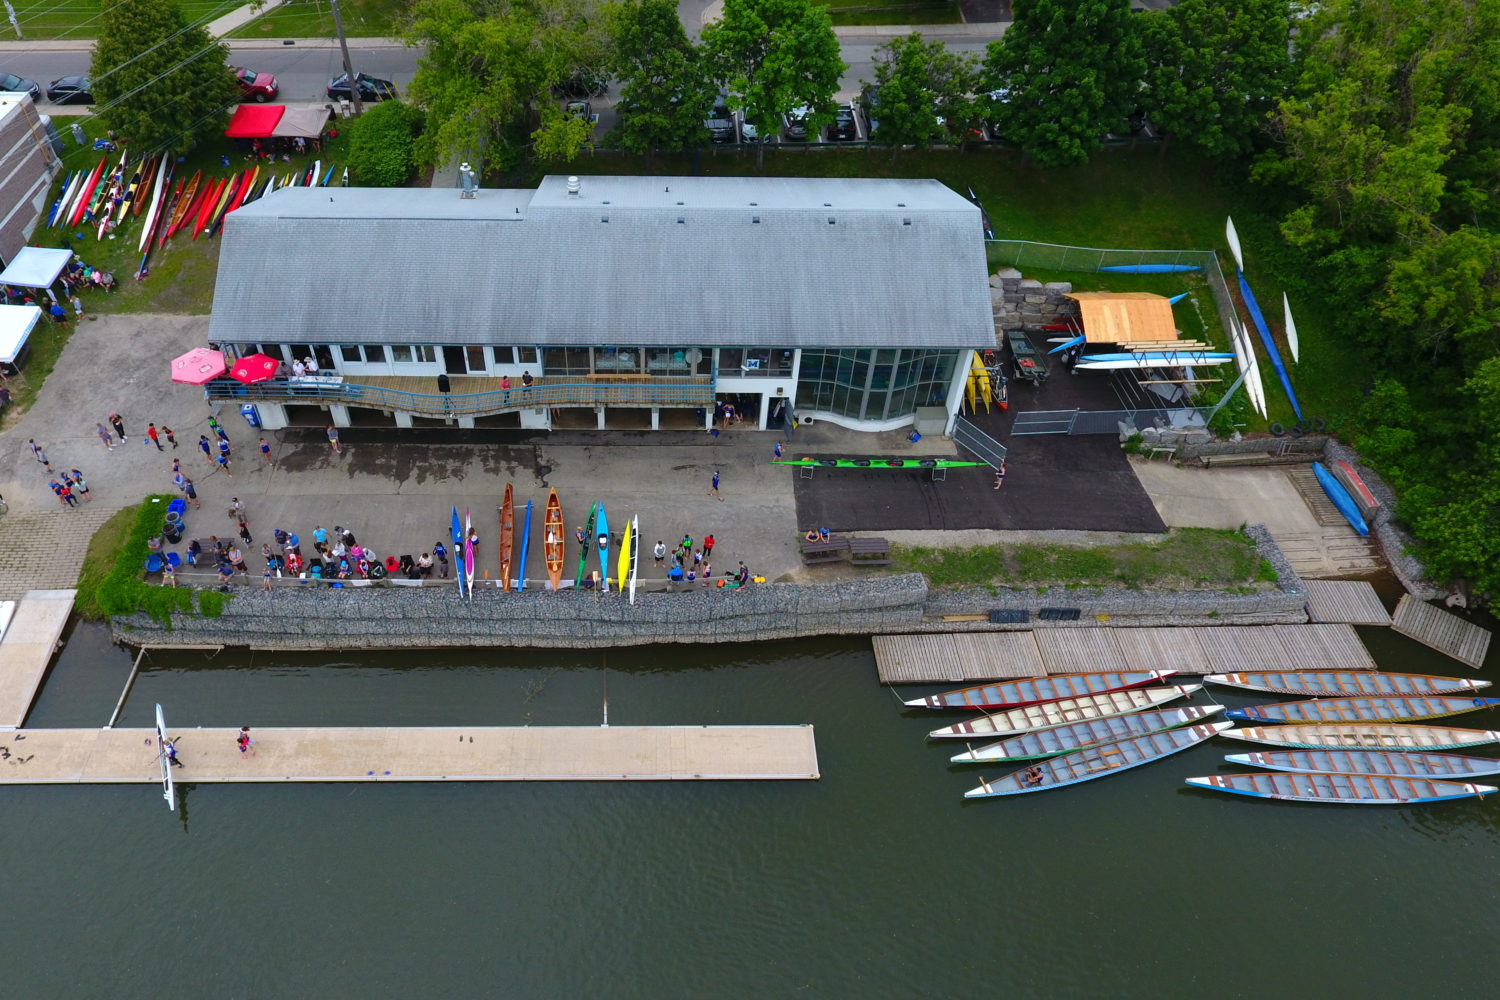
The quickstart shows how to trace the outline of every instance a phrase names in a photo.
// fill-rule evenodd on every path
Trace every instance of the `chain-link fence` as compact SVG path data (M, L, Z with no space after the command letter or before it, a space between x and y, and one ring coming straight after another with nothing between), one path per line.
M1140 273L1169 273L1177 269L1210 272L1219 276L1215 294L1223 287L1223 278L1218 268L1215 255L1211 251L1195 250L1149 250L1093 248L1059 245L1020 240L987 240L991 260L1023 271L1027 268L1095 272L1105 268L1151 268Z

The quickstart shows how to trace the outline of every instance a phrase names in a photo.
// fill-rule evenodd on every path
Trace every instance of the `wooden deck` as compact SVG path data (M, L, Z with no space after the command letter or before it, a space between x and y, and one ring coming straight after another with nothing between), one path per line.
M1326 493L1310 465L1301 465L1288 470L1287 474L1293 485L1301 496L1320 525L1329 526L1347 525L1347 521Z
M1304 580L1305 590L1312 619L1316 622L1390 626L1392 620L1373 587L1367 581Z
M1394 630L1476 669L1482 668L1491 640L1490 632L1458 616L1408 595L1404 595L1398 603L1392 624Z
M21 727L42 683L72 611L75 590L35 590L28 592L15 606L0 643L0 731Z
M798 726L331 728L254 730L253 754L240 755L234 729L172 730L183 766L171 769L175 780L196 783L249 782L757 780L815 779L819 777L813 727ZM154 729L59 729L0 734L0 784L160 783Z
M872 642L881 683L960 683L1079 672L1172 669L1187 677L1216 673L1305 670L1375 670L1375 663L1351 625L1345 624L1121 628L1061 628L1030 631L944 633L874 636Z

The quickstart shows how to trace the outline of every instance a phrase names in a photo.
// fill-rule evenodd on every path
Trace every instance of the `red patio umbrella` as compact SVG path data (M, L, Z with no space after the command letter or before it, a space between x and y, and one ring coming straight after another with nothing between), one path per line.
M225 373L227 369L225 356L222 352L206 348L196 348L171 361L171 378L175 382L197 385L202 385Z
M276 376L281 362L264 354L257 353L242 358L235 362L229 373L231 377L247 385L271 379Z

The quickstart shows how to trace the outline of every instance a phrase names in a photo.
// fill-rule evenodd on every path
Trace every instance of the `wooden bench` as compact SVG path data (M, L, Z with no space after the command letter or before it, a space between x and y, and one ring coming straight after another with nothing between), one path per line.
M848 540L849 562L854 565L863 566L878 566L889 565L892 561L890 557L890 544L887 539L875 537L855 538Z
M801 556L804 564L811 565L843 561L848 553L850 544L847 538L832 537L827 541L809 541L804 538L801 543Z

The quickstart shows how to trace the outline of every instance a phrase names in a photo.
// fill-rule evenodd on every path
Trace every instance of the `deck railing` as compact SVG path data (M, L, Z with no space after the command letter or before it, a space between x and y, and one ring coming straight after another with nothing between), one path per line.
M433 416L476 416L531 408L576 407L610 405L689 407L711 407L715 401L715 384L712 378L698 377L666 380L626 380L613 378L580 383L541 381L529 388L495 389L477 393L419 393L352 381L307 383L296 379L277 378L247 386L229 379L219 379L204 386L206 399L249 402L259 400L297 404L340 403Z

